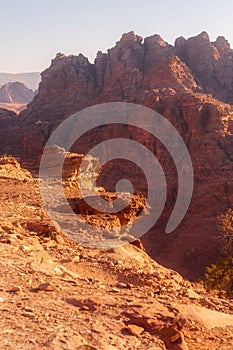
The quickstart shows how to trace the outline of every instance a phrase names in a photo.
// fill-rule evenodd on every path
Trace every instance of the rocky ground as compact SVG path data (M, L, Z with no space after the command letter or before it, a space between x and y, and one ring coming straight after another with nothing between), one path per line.
M1 197L0 210L1 215L0 226L0 308L1 312L0 327L0 337L1 349L28 350L49 349L53 350L94 349L102 350L149 349L204 349L233 349L233 304L231 300L220 299L216 293L208 294L200 284L192 284L173 271L160 266L141 249L129 244L124 247L104 250L86 248L59 233L49 221L42 207L39 191L38 180L33 178L29 172L21 169L18 163L12 158L0 158L0 193Z

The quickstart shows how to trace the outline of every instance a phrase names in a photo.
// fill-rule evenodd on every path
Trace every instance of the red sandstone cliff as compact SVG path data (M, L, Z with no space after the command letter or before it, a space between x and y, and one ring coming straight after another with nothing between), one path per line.
M207 33L204 32L197 36L186 40L182 37L177 39L175 45L175 52L188 66L192 71L197 80L205 92L213 94L217 98L228 103L233 104L233 51L230 47L230 45L224 37L219 36L215 42L211 42Z
M227 41L220 36L215 43L211 43L207 34L203 33L196 37L186 40L182 38L177 39L175 47L169 45L157 34L144 40L132 32L123 35L120 41L107 54L99 52L93 65L83 55L73 56L57 55L48 69L42 73L42 78L37 95L27 109L20 114L19 119L12 120L10 133L8 124L2 123L1 152L11 153L25 160L38 159L42 149L52 131L60 122L73 113L88 106L104 102L125 101L145 105L163 114L178 130L183 137L189 149L193 163L195 175L195 186L193 199L187 216L172 235L164 235L164 229L167 219L176 197L176 174L173 163L166 151L159 142L152 140L150 135L139 133L130 127L108 128L95 131L95 137L88 133L76 146L76 150L80 153L87 151L90 147L106 138L120 136L136 139L151 149L156 155L165 170L169 188L167 206L164 214L154 229L143 238L147 249L158 261L186 273L203 270L204 266L215 260L218 249L215 237L217 234L216 217L233 204L233 156L233 107L222 102L232 103L233 54ZM111 179L115 173L113 164L103 174L102 181L106 182L111 171ZM139 188L144 189L143 175L135 169L134 173L138 175L136 181ZM121 168L124 175L128 174L126 165L122 161ZM8 135L3 131L8 129Z

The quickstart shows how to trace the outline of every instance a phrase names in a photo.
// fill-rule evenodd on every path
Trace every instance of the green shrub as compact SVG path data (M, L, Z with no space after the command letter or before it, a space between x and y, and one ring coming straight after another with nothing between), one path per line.
M213 289L222 291L226 291L227 295L232 298L233 294L233 258L232 256L228 256L224 258L223 258L215 264L214 264L206 269L205 279L204 284L207 290L211 290Z
M228 254L229 254L233 255L233 211L232 209L228 209L228 211L224 214L219 217L219 223L220 235L224 245L223 248L223 253L227 255Z
M228 209L226 213L222 215L218 218L218 222L220 231L220 238L223 244L222 252L224 257L210 267L207 268L206 271L204 284L208 291L213 289L218 290L225 291L229 297L233 297L233 209Z

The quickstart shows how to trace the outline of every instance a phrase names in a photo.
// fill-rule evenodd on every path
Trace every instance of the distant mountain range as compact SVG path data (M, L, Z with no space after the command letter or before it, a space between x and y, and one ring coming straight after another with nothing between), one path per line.
M38 72L32 72L30 73L20 73L16 74L8 73L0 73L0 87L5 84L9 83L10 82L20 82L26 85L29 89L36 90L38 89L38 86L41 78L40 77L40 73Z
M20 82L15 82L13 83L8 83L3 85L0 89L0 102L3 103L16 103L27 104L32 101L32 100L35 95L35 91L26 87L26 85Z

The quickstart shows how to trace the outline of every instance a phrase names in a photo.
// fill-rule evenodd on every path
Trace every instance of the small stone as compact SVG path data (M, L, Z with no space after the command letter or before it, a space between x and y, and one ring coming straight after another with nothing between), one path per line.
M129 288L129 286L125 283L117 283L116 287L119 288L123 288L121 289L125 288Z
M18 286L15 286L13 287L9 290L7 291L10 293L16 293L21 291L22 289L22 288Z
M117 263L117 265L122 265L123 263L123 261L122 260L118 260Z
M74 260L71 258L65 258L61 260L60 263L65 264L66 263L70 263Z
M0 303L5 301L3 297L2 299L0 296Z
M160 274L158 273L160 272L154 272L153 274L153 278L154 276L157 280L161 280L162 278Z
M191 289L188 289L187 292L187 297L188 295L189 299L194 299L192 300L196 299L200 299L200 295L199 295Z
M106 286L102 284L100 284L99 287L101 289L106 289Z
M14 332L15 331L11 329L7 329L3 331L3 334L10 334Z
M109 291L115 293L119 293L121 291L117 288L113 288Z
M175 335L170 337L169 339L171 343L174 343L180 339L180 334L179 333L175 334Z
M50 284L51 283L43 283L45 284L41 284L37 289L37 290L42 291L52 291L56 290L56 287L55 286Z
M152 286L156 283L155 282L153 279L150 279L146 280L145 284L148 286Z
M64 240L62 236L60 235L56 235L55 240L58 244L63 244L64 242Z
M4 244L11 244L13 241L8 237L0 237L0 242Z
M51 238L49 237L44 237L43 240L44 243L47 243L51 241Z
M139 336L144 332L144 328L141 327L136 325L129 325L127 328L127 329L131 335L135 336Z
M34 318L36 316L31 312L24 312L23 311L22 316L30 318Z
M43 247L45 248L49 248L54 246L55 244L55 242L54 241L50 239L49 241L43 243Z
M21 245L21 247L20 247L23 252L29 252L33 249L30 247L25 245Z
M82 307L83 312L84 311L90 311L90 308L88 306L84 305Z
M44 315L44 319L48 322L50 321L51 317L51 316L47 311Z
M25 306L24 309L27 313L28 312L33 313L34 311L31 307Z
M73 262L76 263L80 262L80 256L78 255L73 258Z

